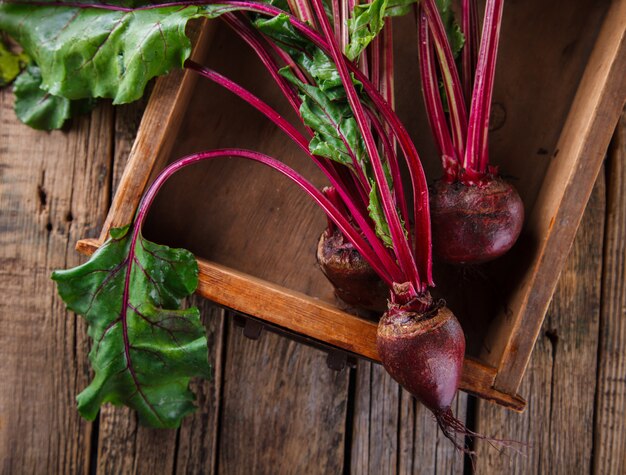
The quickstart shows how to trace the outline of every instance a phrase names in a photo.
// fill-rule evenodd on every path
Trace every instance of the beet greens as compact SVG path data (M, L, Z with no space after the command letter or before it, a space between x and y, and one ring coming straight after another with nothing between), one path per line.
M455 440L455 432L468 433L449 410L460 380L465 342L459 323L451 312L432 300L428 290L433 284L428 190L419 155L392 107L391 46L390 30L379 36L387 17L406 12L411 1L376 0L366 5L348 2L348 11L336 1L291 0L292 13L267 3L227 0L202 6L185 2L136 8L75 3L44 7L50 15L67 18L70 31L73 26L71 17L97 18L101 15L113 15L118 22L165 12L182 12L191 17L220 15L255 51L306 127L305 135L250 92L211 69L187 60L184 65L237 95L267 116L316 163L332 187L323 192L278 160L254 151L231 149L202 152L174 162L162 172L144 196L133 223L122 230L111 230L111 238L84 266L54 274L64 301L88 320L95 345L91 355L97 377L79 398L91 400L80 412L91 419L102 402L126 403L139 411L143 421L158 427L173 427L189 409L188 377L206 374L206 341L199 335L196 310L178 311L180 299L195 289L193 257L185 250L174 250L144 241L140 229L153 198L166 180L179 169L201 161L224 157L239 157L271 167L293 181L321 207L329 219L389 288L389 306L379 325L378 346L384 367L401 383L432 410L445 434L461 449L463 445ZM404 160L410 173L410 191L403 188L398 164ZM193 347L195 363L185 366L184 360L170 356L187 354L189 344ZM450 98L458 97L455 80L450 80ZM187 277L174 276L172 283L163 280L177 271ZM186 18L170 21L184 27ZM140 26L150 32L149 22ZM94 94L93 83L86 88ZM145 261L146 256L161 260ZM457 132L463 132L462 121Z

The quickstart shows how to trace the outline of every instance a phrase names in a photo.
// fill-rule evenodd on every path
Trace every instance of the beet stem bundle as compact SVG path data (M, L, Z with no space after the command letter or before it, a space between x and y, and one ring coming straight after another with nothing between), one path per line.
M516 190L507 182L498 177L498 169L489 165L488 143L489 121L504 0L487 0L482 34L478 45L478 18L475 0L462 0L461 26L465 41L461 58L463 78L462 82L440 13L434 0L422 0L418 10L418 40L422 89L429 121L441 158L444 174L442 180L431 188L432 222L436 254L445 261L455 264L476 264L492 260L506 253L515 243L521 231L524 217L523 203ZM444 85L446 114L438 85L440 77Z

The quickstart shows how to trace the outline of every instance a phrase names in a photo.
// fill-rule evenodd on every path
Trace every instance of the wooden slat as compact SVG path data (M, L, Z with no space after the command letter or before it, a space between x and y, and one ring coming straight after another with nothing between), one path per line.
M479 402L477 418L479 432L489 436L516 441L526 444L498 452L485 441L479 442L476 474L518 474L537 473L566 474L590 472L593 441L594 400L596 392L597 347L599 326L605 203L604 176L600 175L586 211L573 248L562 274L546 319L527 374L520 389L528 395L528 409L523 415L513 415L495 406Z
M2 295L0 308L0 473L89 473L92 424L81 419L76 409L75 396L87 386L90 376L88 360L89 345L84 321L66 309L50 279L51 270L77 266L81 260L73 250L73 241L80 236L96 236L104 220L109 197L106 179L111 162L112 150L111 135L112 109L105 105L98 107L90 116L73 120L71 130L46 133L33 130L18 121L13 110L13 94L9 88L0 91L0 287Z
M384 370L381 366L361 361L357 367L350 467L350 474L431 474L440 473L463 474L463 454L454 448L441 433L431 412L400 387ZM466 421L467 395L460 393L453 403L453 410L460 420Z
M623 115L611 146L607 177L607 221L605 239L602 282L602 302L600 328L597 399L594 432L593 473L597 475L626 473L626 267L626 165L626 116Z
M496 387L505 392L516 393L531 354L532 348L541 327L541 319L536 317L545 313L572 242L613 131L623 107L626 93L626 0L614 0L606 18L557 146L557 150L544 180L543 186L528 220L526 232L538 240L539 249L535 254L525 278L512 295L507 309L513 309L514 316L503 314L498 318L501 322L486 346L489 350L482 354L487 361L498 368Z
M326 355L322 352L267 332L262 333L257 341L246 338L241 329L234 326L231 319L228 325L227 351L224 372L224 382L220 422L218 474L270 474L275 473L330 474L341 473L343 463L348 381L347 370L339 373L326 367Z
M208 347L210 351L209 360L212 367L212 380L192 381L192 389L196 395L198 410L184 420L179 432L177 447L169 449L176 451L176 465L174 473L179 474L188 474L215 473L217 466L217 454L219 439L219 430L220 412L223 378L224 332L225 315L223 310L199 297L194 297L192 303L198 306L201 312L203 323L207 330Z
M170 430L157 430L149 429L139 424L135 412L126 407L116 407L109 405L104 405L100 412L100 419L97 464L97 473L105 475L113 473L132 474L173 473L176 438L176 431Z

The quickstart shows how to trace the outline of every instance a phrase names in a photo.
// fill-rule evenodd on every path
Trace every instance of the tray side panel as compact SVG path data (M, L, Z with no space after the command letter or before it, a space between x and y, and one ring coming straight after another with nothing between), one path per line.
M514 392L518 388L560 273L572 244L585 207L588 200L626 96L626 45L625 40L626 14L626 0L614 1L607 16L559 141L555 155L546 175L543 186L527 223L526 234L534 238L536 247L530 267L523 280L512 296L510 305L513 315L501 314L499 327L489 337L483 357L500 370L495 385L501 390Z
M132 221L144 191L155 171L159 170L167 159L175 142L183 115L190 99L197 75L190 71L177 69L166 75L157 79L146 108L135 141L105 222L99 239L102 243L107 239L110 228L125 225ZM188 34L195 46L192 55L193 60L201 61L205 55L215 28L215 21L202 20L190 24Z
M218 304L238 312L250 314L277 327L321 342L327 346L338 348L375 362L380 363L376 345L377 324L342 311L332 305L304 294L254 277L216 263L198 259L199 273L199 282L197 294ZM495 390L493 386L496 376L496 369L472 358L465 358L460 389L511 409L520 411L524 409L526 402L518 396ZM80 240L77 246L79 252L89 255L96 251L100 244L94 239Z

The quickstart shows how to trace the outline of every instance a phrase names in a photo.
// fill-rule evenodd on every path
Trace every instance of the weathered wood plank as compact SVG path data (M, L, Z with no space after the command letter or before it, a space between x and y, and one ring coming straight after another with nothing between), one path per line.
M528 397L528 411L520 416L480 401L478 412L478 430L483 434L499 438L516 440L529 445L523 457L509 449L500 453L484 442L478 442L477 473L497 474L502 473L585 473L591 470L592 443L600 304L605 205L604 176L600 174L587 208L573 248L561 277L531 361L531 368L519 390Z
M381 366L366 362L359 362L356 371L356 381L351 454L351 474L384 474L395 473L398 465L398 434L400 411L400 387L384 370Z
M350 468L352 474L463 474L463 457L442 434L430 411L414 400L411 395L394 382L381 366L361 361L357 368ZM467 395L460 393L453 405L453 409L458 418L465 422L466 416Z
M139 424L135 413L126 407L121 408L107 405L101 409L97 468L97 473L106 474L116 473L123 474L139 474L172 473L173 471L176 437L176 430L155 430L144 427Z
M594 433L594 460L593 472L598 475L611 474L622 474L626 472L626 282L626 183L626 115L623 115L616 131L609 155L607 181L607 218L604 253L602 301L600 329L597 400Z
M13 113L13 93L9 89L0 91L0 286L2 293L0 303L0 473L87 473L89 469L92 424L81 419L76 409L75 397L88 383L90 375L87 355L89 348L85 322L66 310L49 278L52 270L74 266L84 260L73 251L75 240L83 236L96 236L103 222L109 197L107 183L112 146L109 132L112 120L111 108L105 105L97 108L91 116L74 120L70 130L47 133L32 130L18 121Z
M130 158L132 147L136 137L137 130L145 111L151 92L147 92L141 99L132 103L116 106L114 110L115 117L113 134L114 140L114 152L111 185L112 190L117 190L120 184L124 170ZM154 83L150 83L147 89L152 89Z
M209 360L212 366L212 377L211 381L197 380L192 383L192 388L196 394L197 398L198 411L184 420L180 430L177 448L177 461L175 473L180 474L210 474L215 473L217 461L217 450L219 423L220 400L223 376L223 356L225 315L223 310L198 297L193 297L192 302L200 308L203 322L207 330L208 347L210 352Z
M228 321L227 353L225 362L219 443L218 474L341 474L343 463L348 375L348 371L337 372L326 367L326 354L268 332L263 332L258 340L254 341L244 337L241 330Z

